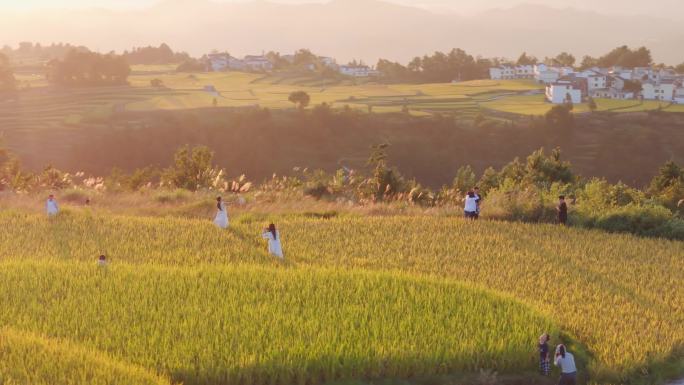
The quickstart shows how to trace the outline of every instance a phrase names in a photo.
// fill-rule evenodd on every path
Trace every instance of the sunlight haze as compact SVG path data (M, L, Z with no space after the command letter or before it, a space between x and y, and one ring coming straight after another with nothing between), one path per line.
M538 4L556 7L571 7L608 13L631 14L644 14L677 19L684 19L684 6L680 0L658 0L654 2L646 2L635 0L605 0L601 1L583 0L493 0L480 1L472 0L387 0L391 2L409 6L425 8L438 12L454 12L466 14L501 7L509 7L521 4ZM99 7L115 9L142 8L163 2L165 0L67 0L63 1L53 0L25 0L21 1L9 0L0 0L0 8L13 9L62 8L86 8ZM274 0L270 2L290 4L325 3L329 0ZM248 2L254 0L217 0L217 2Z

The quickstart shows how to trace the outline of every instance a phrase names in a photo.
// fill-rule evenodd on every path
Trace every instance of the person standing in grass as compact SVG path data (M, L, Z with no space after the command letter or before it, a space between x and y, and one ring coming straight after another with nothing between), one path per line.
M564 226L567 225L568 213L568 209L567 204L565 200L565 196L561 195L560 197L559 195L559 202L557 206L558 222L559 224Z
M216 197L217 203L217 213L214 220L214 224L220 228L225 229L229 227L229 221L225 203L222 201L222 197Z
M481 213L481 203L482 199L480 193L479 187L474 187L473 191L475 195L477 206L477 208L476 213L474 217L475 219L479 219L480 211Z
M262 238L268 240L268 249L270 254L275 256L281 259L284 259L280 236L279 232L276 229L275 225L271 223L268 228L264 229L262 234Z
M473 220L477 219L478 201L474 191L469 191L465 198L465 205L464 210L465 218Z
M544 333L544 334L540 336L539 340L538 349L540 356L540 374L547 377L550 373L550 357L548 341L551 339L548 333Z
M561 376L559 380L559 385L576 385L577 370L575 364L574 357L571 353L566 351L566 347L562 344L557 346L556 351L554 364L561 369Z
M47 200L46 204L46 208L48 217L51 217L57 215L59 211L59 207L55 198L53 194L50 194Z
M105 268L107 267L107 263L106 256L103 254L98 257L98 261L97 263L100 268Z

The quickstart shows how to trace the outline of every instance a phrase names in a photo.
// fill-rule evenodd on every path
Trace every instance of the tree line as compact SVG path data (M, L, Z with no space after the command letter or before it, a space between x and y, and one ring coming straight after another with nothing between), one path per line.
M540 59L524 52L514 61L499 57L489 58L471 55L461 49L454 49L449 52L437 52L433 54L415 58L406 65L384 59L379 60L376 68L381 72L382 80L388 82L450 82L455 80L462 81L489 78L489 68L503 64L524 65L534 65L540 63L555 66L576 66L577 60L573 54L562 52L554 57L548 57ZM654 65L650 50L645 47L632 49L627 46L620 46L601 56L596 58L587 55L582 58L579 69L587 69L593 67L608 67L619 66L631 68L636 67L646 67ZM674 68L680 73L684 73L684 62ZM668 67L664 64L657 65L663 68Z
M5 92L14 91L16 84L16 80L14 76L13 70L10 64L9 58L4 54L0 52L0 92Z
M42 46L38 43L22 42L16 50L6 46L0 51L16 64L28 58L49 60L50 80L57 84L64 85L93 85L124 84L127 77L126 64L165 64L178 63L177 72L202 72L208 69L208 55L196 59L184 52L174 52L165 42L158 47L151 46L135 48L119 56L112 52L105 55L90 52L86 47L74 46L67 44L53 44L49 46ZM448 52L440 52L415 58L405 65L385 59L378 60L376 68L381 74L380 80L387 83L398 82L410 82L414 83L463 81L488 78L489 68L506 63L520 65L531 65L539 63L563 66L574 66L578 63L575 56L566 52L562 52L554 57L547 57L541 60L524 52L515 61L498 57L488 58L472 55L461 49L456 48ZM580 70L596 66L603 67L621 66L626 67L645 67L654 65L650 50L646 46L633 49L622 45L599 57L584 56L579 65ZM319 56L307 49L299 49L291 58L287 58L279 53L272 51L265 55L273 65L275 70L288 71L306 70L316 72L321 76L329 78L340 77L336 70L326 65ZM684 63L672 68L684 74ZM79 65L74 61L75 57L86 61L84 65ZM658 67L668 67L658 63Z
M135 65L140 64L144 65L169 64L183 63L191 59L190 55L185 52L174 52L167 43L163 43L158 47L151 46L134 48L131 51L125 50L122 55L130 65Z
M62 59L57 59L53 60L48 63L48 73L47 78L53 84L61 86L98 86L121 85L127 84L127 79L131 72L131 69L124 56L113 54L101 54L93 52L84 52L72 50Z
M7 45L3 46L0 52L8 57L17 65L32 63L47 62L51 60L64 58L70 52L74 50L83 52L90 51L87 47L81 46L77 46L66 43L53 43L49 45L41 45L40 43L26 42L21 42L15 49Z

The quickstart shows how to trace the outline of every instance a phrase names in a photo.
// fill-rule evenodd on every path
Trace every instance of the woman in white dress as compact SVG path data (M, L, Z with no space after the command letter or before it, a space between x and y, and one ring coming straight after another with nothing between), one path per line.
M284 259L280 237L280 235L276 228L274 224L270 224L268 228L264 229L262 234L262 238L268 240L268 245L269 253L281 259Z
M229 224L228 215L225 204L220 196L217 199L217 213L214 220L214 224L218 227L224 229L228 228Z
M53 194L50 194L46 203L47 216L51 217L57 215L59 211L59 207L55 199Z

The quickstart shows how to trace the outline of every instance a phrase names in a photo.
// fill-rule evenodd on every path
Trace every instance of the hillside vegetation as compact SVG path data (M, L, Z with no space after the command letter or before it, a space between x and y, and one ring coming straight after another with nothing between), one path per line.
M173 218L113 216L95 210L65 211L52 221L31 213L1 212L0 286L1 325L51 338L64 339L188 384L241 382L250 383L323 383L334 379L411 378L420 375L473 372L481 368L519 374L535 370L535 336L550 329L555 341L574 339L582 369L594 383L654 382L661 376L677 374L684 336L683 243L539 225L487 222L473 223L447 217L403 216L381 217L342 216L323 220L301 215L242 214L232 220L231 230L219 231L208 221ZM271 220L280 225L287 261L280 265L267 256L258 231ZM95 256L106 252L111 264L105 270L96 267Z
M134 66L129 86L62 89L48 86L36 75L18 75L19 93L8 99L0 100L0 125L5 144L33 171L50 165L73 172L82 171L100 176L108 175L115 166L128 171L153 165L164 167L170 163L174 152L180 145L209 145L217 154L217 161L232 174L243 174L259 182L275 173L288 175L294 166L332 171L342 166L357 168L363 166L370 144L392 143L391 160L408 176L434 188L450 183L457 168L470 164L478 174L490 166L499 167L515 157L524 156L541 147L551 148L560 146L582 175L608 178L612 183L619 180L638 186L649 182L655 169L669 159L682 163L684 115L676 113L682 108L652 102L596 100L598 111L590 114L586 105L574 105L575 126L557 128L543 117L552 107L545 102L539 85L529 81L473 81L457 83L413 84L383 84L325 79L293 73L259 74L237 73L176 73L171 66ZM310 106L300 113L288 99L293 91L305 91L310 97Z

